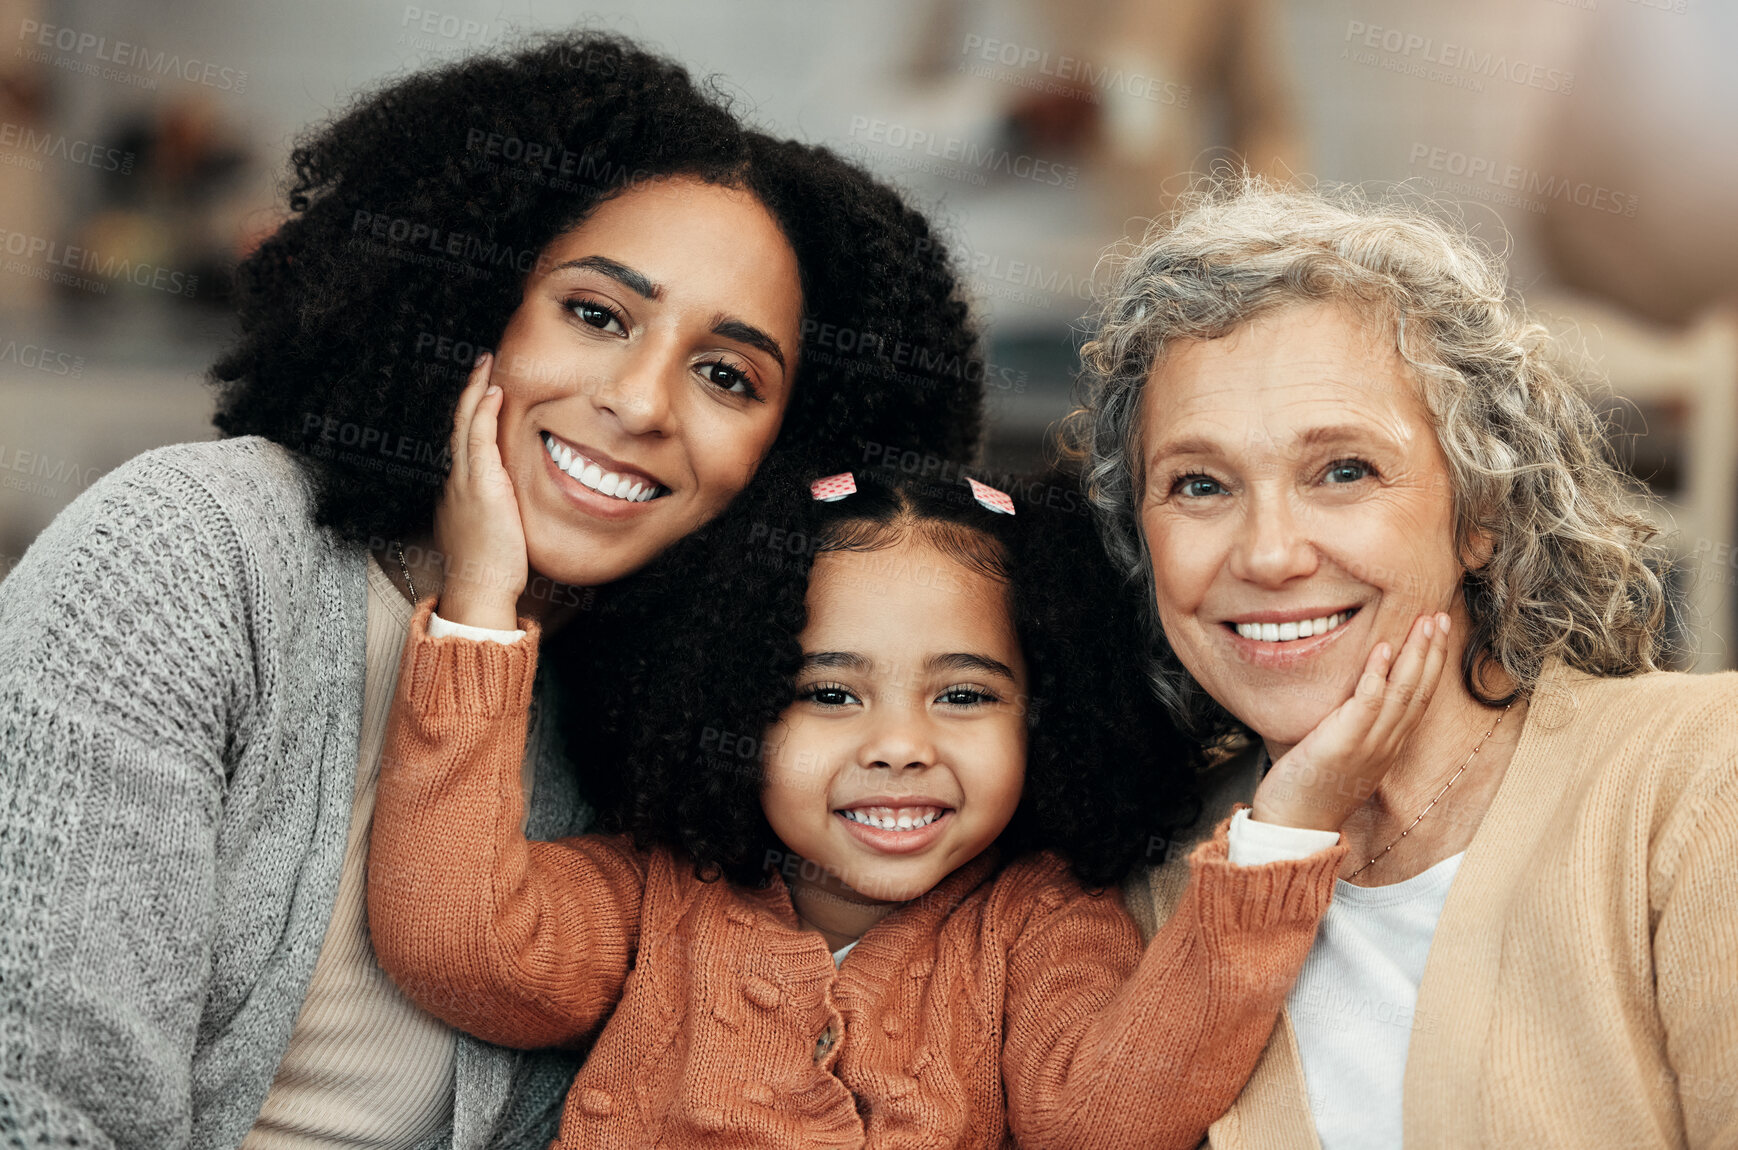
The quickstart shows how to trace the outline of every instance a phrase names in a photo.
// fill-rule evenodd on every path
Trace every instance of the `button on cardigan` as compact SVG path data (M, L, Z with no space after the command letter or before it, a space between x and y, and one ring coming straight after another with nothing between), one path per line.
M622 838L594 836L528 844L520 832L519 758L538 632L512 645L427 636L428 603L413 622L385 753L373 834L369 911L377 955L410 996L439 1016L490 1041L520 1047L595 1044L569 1095L558 1146L604 1146L1192 1146L1242 1086L1314 935L1345 847L1253 868L1230 865L1222 833L1196 853L1183 911L1145 953L1116 892L1089 894L1047 853L1001 866L982 855L869 931L837 967L820 934L800 928L782 883L756 889L696 879L692 865L663 849L638 850Z

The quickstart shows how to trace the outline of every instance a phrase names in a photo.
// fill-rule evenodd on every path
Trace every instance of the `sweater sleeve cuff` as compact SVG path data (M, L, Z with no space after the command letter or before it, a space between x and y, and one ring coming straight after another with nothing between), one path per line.
M472 626L447 620L435 613L430 614L427 631L431 638L457 637L477 641L488 641L511 645L526 635L525 629L505 630Z
M1302 859L1333 846L1339 841L1339 832L1286 826L1253 820L1251 808L1241 807L1233 814L1228 830L1228 857L1232 866L1255 866L1272 862Z
M1302 858L1286 859L1255 865L1236 865L1229 859L1229 830L1231 817L1220 822L1212 839L1202 842L1190 855L1190 864L1200 884L1201 914L1224 930L1254 930L1283 924L1319 921L1330 901L1337 874L1348 848L1343 841Z
M437 637L429 632L435 601L432 596L421 603L412 619L401 671L401 688L418 714L470 714L496 717L529 709L535 675L540 628L534 620L521 618L523 637L514 642L482 641L455 636Z

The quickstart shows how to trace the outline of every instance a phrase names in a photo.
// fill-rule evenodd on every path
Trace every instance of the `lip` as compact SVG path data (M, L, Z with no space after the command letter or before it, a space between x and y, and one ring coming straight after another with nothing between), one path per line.
M1322 611L1311 610L1268 611L1239 614L1235 620L1227 619L1217 628L1228 638L1240 662L1265 669L1288 670L1324 651L1350 630L1354 621L1362 613L1362 605L1355 604ZM1342 625L1323 635L1277 643L1247 639L1236 632L1233 623L1285 623L1335 614L1342 611L1351 612L1351 616Z
M916 796L910 795L854 801L846 806L833 808L829 814L862 844L879 853L893 855L915 854L932 845L945 831L948 824L957 812L952 805ZM925 827L900 831L868 826L848 819L838 811L873 806L901 807L930 806L941 808L942 813Z
M584 448L545 429L539 429L537 451L542 459L547 473L563 495L578 508L591 516L608 519L628 519L646 513L668 498L669 486L641 469L624 465L599 452ZM542 441L542 434L547 434L572 450L607 470L636 477L665 487L666 495L638 503L617 499L593 490L563 471L549 453Z

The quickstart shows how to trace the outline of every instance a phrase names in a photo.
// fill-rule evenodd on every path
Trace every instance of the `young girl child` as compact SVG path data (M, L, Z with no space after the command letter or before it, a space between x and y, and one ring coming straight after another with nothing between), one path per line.
M1197 850L1182 909L1145 952L1117 896L1092 891L1140 856L1156 828L1185 815L1151 782L1186 759L1127 677L1123 635L1136 635L1083 516L1045 510L1060 489L1025 490L1020 501L949 471L921 479L873 469L821 480L800 507L742 504L720 521L704 565L668 557L666 622L682 601L695 631L648 630L638 668L623 666L620 689L638 695L640 729L606 810L622 834L527 843L520 777L538 627L511 641L431 636L431 601L420 608L405 655L373 832L369 912L378 957L409 995L440 1017L489 1041L525 1048L594 1043L568 1098L558 1146L1195 1146L1246 1080L1316 932L1344 847L1253 867L1228 862L1225 829ZM1365 685L1307 754L1341 769L1332 786L1378 773L1414 717L1409 702L1381 706L1384 675L1395 700L1410 700L1441 671L1442 643L1419 625L1389 672L1386 648L1373 652Z

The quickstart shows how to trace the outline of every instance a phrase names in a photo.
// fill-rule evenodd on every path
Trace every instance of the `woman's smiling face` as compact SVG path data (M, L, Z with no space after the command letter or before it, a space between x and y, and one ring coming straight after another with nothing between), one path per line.
M1166 638L1185 668L1207 692L1272 745L1292 746L1352 693L1369 652L1383 640L1398 652L1419 613L1443 609L1454 619L1454 659L1466 630L1451 478L1413 373L1393 347L1392 324L1343 304L1308 302L1266 313L1220 339L1179 343L1167 349L1148 377L1140 420L1140 521L1153 569L1156 603Z
M501 338L490 381L504 388L497 442L519 504L531 570L562 583L598 585L629 574L718 514L750 479L778 434L796 372L802 301L797 257L773 218L752 194L678 176L629 190L601 204L582 224L552 241L541 255Z

